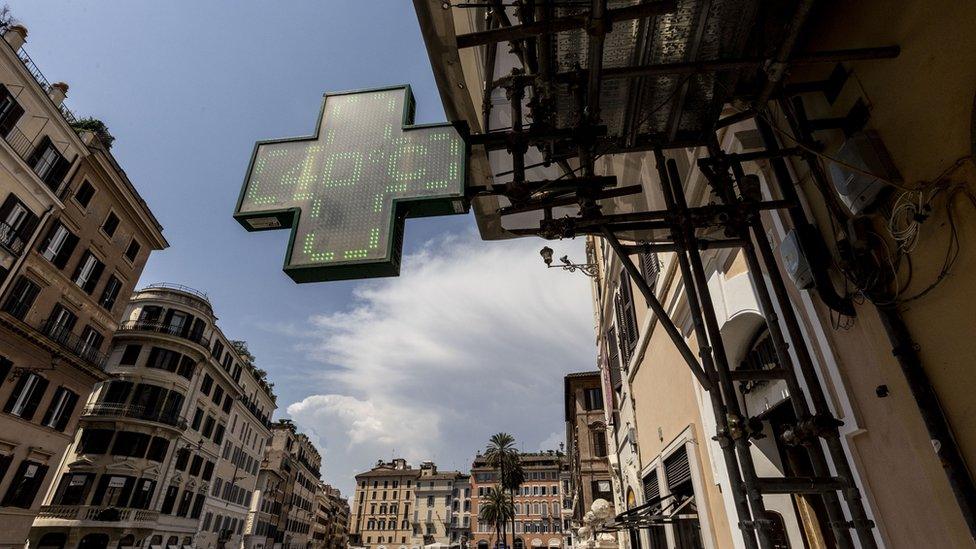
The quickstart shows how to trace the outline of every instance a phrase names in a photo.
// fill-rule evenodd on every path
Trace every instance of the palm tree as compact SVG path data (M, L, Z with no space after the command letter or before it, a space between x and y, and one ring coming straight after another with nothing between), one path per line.
M491 437L485 455L488 464L499 471L500 488L502 492L509 489L509 503L513 510L511 531L514 539L514 495L524 481L524 475L514 437L507 433L497 433ZM504 521L501 526L502 536L502 541L506 546L513 547L507 543L506 530L506 525L508 521Z
M511 503L500 486L496 486L489 489L487 494L483 497L479 505L479 521L494 526L496 534L496 545L501 538L500 529L505 522L513 517L514 513L514 509Z

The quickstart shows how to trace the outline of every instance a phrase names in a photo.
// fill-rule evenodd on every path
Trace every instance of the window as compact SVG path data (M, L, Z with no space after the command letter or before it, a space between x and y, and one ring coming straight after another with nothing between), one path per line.
M215 465L214 462L208 460L204 466L202 476L203 481L210 481L212 477L214 470Z
M150 435L141 433L127 432L118 432L114 442L111 453L113 455L135 457L142 457L145 455L149 445Z
M179 490L178 486L171 485L167 489L160 512L163 514L172 514L173 507L174 507Z
M0 137L7 137L16 124L24 113L24 110L15 99L8 89L4 85L0 84Z
M135 478L131 476L103 474L99 480L98 484L92 498L92 505L103 505L107 507L127 507L135 484Z
M193 456L190 466L189 471L190 476L198 476L201 471L203 464L203 460L202 456L198 454Z
M86 251L78 265L72 278L76 285L83 289L86 293L91 294L94 290L104 269L104 264L95 257L91 251Z
M224 391L221 385L217 385L214 389L214 391L211 398L213 403L217 405L221 404Z
M223 404L222 409L225 413L229 413L231 411L232 403L233 400L229 394L225 395Z
M64 177L70 167L70 163L57 149L50 138L45 136L27 159L27 163L41 180L45 182L52 191L57 192Z
M616 322L621 351L624 365L628 365L631 354L635 348L639 336L630 279L626 272L621 272L618 292L615 298L615 308Z
M175 465L175 469L179 471L185 471L190 457L190 451L186 448L182 448L177 452Z
M166 349L153 347L150 352L146 366L150 368L154 368L166 370L172 372L176 372L178 367L179 362L182 357L180 353Z
M91 429L85 428L82 432L80 439L78 450L78 454L105 454L108 450L115 431L108 429Z
M203 418L203 411L201 408L197 407L195 411L191 426L193 430L199 430L199 428Z
M200 389L203 394L209 395L213 385L214 380L209 374L205 374Z
M100 352L104 339L103 335L91 326L86 326L82 334L82 345L80 351L80 353L84 356Z
M23 508L30 508L42 484L48 470L48 466L28 460L23 460L18 468L2 501L2 505Z
M156 484L155 480L143 478L139 480L133 493L129 506L138 509L148 509L150 503L153 495Z
M215 429L214 434L213 441L218 445L222 443L225 431L225 424L218 424Z
M95 193L95 190L88 180L85 180L75 193L74 198L83 208L87 208L91 200Z
M64 431L70 419L79 398L77 394L63 387L58 387L42 421L43 426L52 428L60 431Z
M141 249L141 246L138 241L133 238L130 242L127 248L125 253L125 257L131 262L135 262L136 259Z
M103 224L101 228L104 233L110 237L114 236L115 232L119 225L120 220L114 212L110 212Z
M125 346L120 362L120 365L129 366L134 366L138 359L141 349L141 345L134 344L130 344Z
M146 458L153 461L162 462L165 458L168 449L169 443L167 439L159 437L153 437L150 443Z
M84 505L93 482L95 475L90 473L67 473L63 475L59 486L54 497L54 502L59 505Z
M28 279L24 277L20 277L14 285L8 298L4 305L4 310L19 320L23 320L33 304L40 290L39 286Z
M38 247L38 250L44 258L51 262L59 269L64 269L76 246L79 240L62 222L56 221Z
M15 194L10 193L0 207L0 244L13 253L18 255L23 250L24 244L31 236L38 223L38 218Z
M603 408L603 400L601 390L600 388L587 388L583 390L584 402L584 407L586 411L599 410Z
M593 448L593 455L596 457L607 457L608 453L605 431L601 428L598 428L592 432Z
M48 384L48 380L34 373L26 373L18 379L13 391L6 404L4 411L27 421L31 420L45 391Z
M110 312L115 304L122 287L122 282L113 273L109 278L105 286L99 299L99 305Z
M209 438L213 432L215 424L215 420L212 416L208 415L206 418L202 432L203 436Z

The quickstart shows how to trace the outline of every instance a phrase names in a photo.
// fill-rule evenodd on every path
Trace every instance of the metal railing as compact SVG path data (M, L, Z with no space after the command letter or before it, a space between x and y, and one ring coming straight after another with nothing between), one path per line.
M23 133L17 126L11 128L3 138L18 156L26 163L30 164L29 160L35 148L35 143ZM59 180L54 180L53 174L56 172L48 166L44 166L42 162L38 162L34 165L28 165L31 169L45 184L53 193L59 194L64 182L64 177ZM47 168L46 173L43 174L38 171L43 167ZM62 151L58 151L58 154L63 155Z
M208 295L205 292L180 284L161 282L148 285L143 288L143 290L162 289L174 290L190 294L205 300L208 304L210 303Z
M5 222L0 222L0 246L16 256L19 256L23 250L25 245L25 240L19 232Z
M51 84L42 73L37 65L28 54L24 48L20 48L16 53L18 57L25 66L28 71L43 89L45 92L49 92L51 88ZM62 104L57 107L65 121L71 124L75 123L77 119L73 112Z
M71 330L51 319L46 319L41 327L41 331L51 340L72 354L96 367L103 370L108 358L96 348L94 348L86 341L71 332Z
M145 331L169 335L182 338L209 348L210 340L201 333L185 332L183 326L175 326L158 322L139 320L130 320L122 323L117 331Z
M151 510L130 508L76 505L46 505L40 507L36 518L43 519L82 520L121 522L157 522L160 512Z
M177 413L167 413L161 410L148 409L144 406L128 404L104 403L93 403L86 406L83 412L84 416L100 416L129 418L166 424L184 430L187 426L187 421Z

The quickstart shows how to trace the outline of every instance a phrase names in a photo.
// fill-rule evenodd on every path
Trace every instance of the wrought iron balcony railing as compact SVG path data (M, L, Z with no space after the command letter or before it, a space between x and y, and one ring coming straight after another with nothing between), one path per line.
M22 235L5 222L0 222L0 246L1 246L15 256L19 256L23 250L25 245L25 235Z
M39 519L84 520L110 522L146 522L155 523L159 518L159 511L143 509L77 505L47 505L40 508L37 517Z
M187 332L185 327L167 324L154 321L136 320L130 320L122 323L118 331L145 331L169 335L182 338L209 348L210 340L200 333Z
M107 359L107 357L87 341L72 333L71 330L51 319L46 319L41 327L41 332L51 340L70 353L94 366L99 369L104 369Z
M83 415L92 416L123 417L166 424L185 431L188 422L177 413L170 413L155 409L148 408L142 405L107 403L92 403L85 407Z

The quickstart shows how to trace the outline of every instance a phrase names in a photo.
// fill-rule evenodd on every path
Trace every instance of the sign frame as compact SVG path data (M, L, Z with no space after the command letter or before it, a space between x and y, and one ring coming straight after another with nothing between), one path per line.
M283 267L284 272L298 283L396 276L400 274L405 218L466 214L470 208L470 200L466 197L469 182L468 165L471 149L467 138L469 131L466 122L452 122L417 124L409 123L414 113L415 101L410 84L395 85L324 93L313 135L255 141L233 216L248 232L289 229L289 237ZM241 211L259 150L262 145L319 140L329 98L382 91L403 90L404 100L401 116L401 132L420 129L454 127L463 143L460 162L461 196L450 193L404 198L392 198L386 254L390 262L373 259L354 259L312 264L292 264L292 257L302 212L300 206L248 212ZM269 226L253 225L255 220L268 220Z

